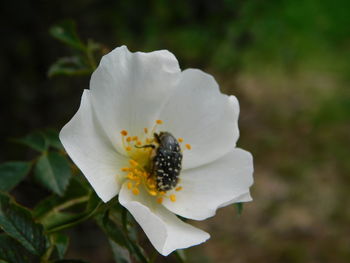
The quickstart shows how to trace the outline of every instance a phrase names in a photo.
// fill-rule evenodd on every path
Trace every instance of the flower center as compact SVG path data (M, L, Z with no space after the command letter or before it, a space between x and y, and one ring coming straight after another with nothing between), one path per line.
M126 130L121 131L123 147L129 158L129 166L125 167L121 169L127 182L127 188L135 195L140 194L140 187L143 187L148 194L156 199L158 203L162 203L165 198L169 198L172 202L176 201L176 194L167 194L167 190L174 188L178 191L182 190L182 186L177 186L179 179L178 177L181 169L182 151L180 145L184 142L182 138L175 139L170 133L164 132L156 133L158 126L162 124L163 120L157 120L155 126L150 130L145 127L141 136L130 136ZM185 149L191 150L191 145L185 143Z

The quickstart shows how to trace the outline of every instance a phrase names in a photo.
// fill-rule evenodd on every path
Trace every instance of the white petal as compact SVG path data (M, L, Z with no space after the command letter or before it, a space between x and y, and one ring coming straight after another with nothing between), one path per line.
M133 136L142 134L144 128L152 128L158 118L161 109L175 87L181 72L177 60L173 54L165 50L156 51L149 53L144 53L140 52L132 53L123 45L103 57L98 67L91 77L90 87L92 95L92 102L98 118L111 141L113 145L117 147L118 151L122 151L120 136L120 131L124 129L131 133Z
M249 201L250 197L249 192L249 188L253 182L253 161L250 153L241 149L236 148L221 158L211 163L192 169L183 171L180 176L180 185L184 188L180 191L170 191L169 194L176 194L176 203L169 200L164 200L163 205L171 211L183 217L198 220L202 220L215 215L217 208L236 202Z
M192 168L212 161L219 158L227 153L235 147L239 135L238 126L239 105L237 99L233 96L228 96L221 93L217 84L213 77L199 70L189 69L182 72L180 81L174 93L169 99L168 103L161 113L160 119L164 120L164 126L161 128L172 133L176 137L180 137L184 138L185 142L191 144L192 150L184 152L183 165L185 169Z
M121 155L117 153L102 130L94 115L93 109L91 103L91 95L89 91L85 90L82 96L80 108L70 121L62 129L59 136L62 143L65 149L73 161L83 173L101 199L106 202L116 195L120 188L120 183L116 175L120 172L120 168L126 164L127 160Z
M156 203L155 199L142 191L136 196L132 194L130 190L127 189L126 184L124 184L119 194L119 203L126 207L140 225L152 244L160 254L166 256L175 250L185 248L199 244L206 241L210 237L209 234L201 230L183 222L173 214L157 203Z
M232 204L237 203L249 202L253 200L250 194L250 192L246 192L248 193L245 193L239 196L234 198L231 200L220 205L219 208L227 206Z

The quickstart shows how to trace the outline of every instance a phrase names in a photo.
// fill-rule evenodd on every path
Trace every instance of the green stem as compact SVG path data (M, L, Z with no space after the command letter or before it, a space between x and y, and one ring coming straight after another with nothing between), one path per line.
M40 219L41 220L55 213L60 212L60 211L68 208L77 204L83 203L88 201L89 200L89 196L85 196L70 200L55 207L47 213L43 215Z
M91 44L92 46L93 44L90 40L89 42L86 49L86 53L87 59L93 71L97 68L96 62L93 55L93 48L91 48Z
M52 253L54 249L54 242L52 234L50 237L50 246L46 251L45 253L40 260L41 263L48 263Z

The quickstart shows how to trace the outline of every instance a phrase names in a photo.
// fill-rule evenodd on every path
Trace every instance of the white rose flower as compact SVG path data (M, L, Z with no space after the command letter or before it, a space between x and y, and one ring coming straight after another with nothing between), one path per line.
M122 46L105 55L91 78L90 89L83 92L80 108L74 116L63 128L60 133L60 139L70 157L81 170L100 198L105 202L119 194L119 203L126 208L141 226L155 248L165 256L177 249L186 248L203 242L210 238L209 234L180 220L176 215L193 220L202 220L215 215L218 208L237 202L251 201L249 189L253 182L253 161L250 153L236 147L236 142L239 136L238 124L239 104L235 97L222 94L213 77L197 69L180 70L177 60L173 54L165 50L144 53L140 52L132 53L126 47ZM159 156L158 150L165 147L158 139L162 132L169 132L177 141L169 146L179 147L176 156ZM161 171L159 163L155 164L156 155L165 168ZM162 159L172 157L169 161Z

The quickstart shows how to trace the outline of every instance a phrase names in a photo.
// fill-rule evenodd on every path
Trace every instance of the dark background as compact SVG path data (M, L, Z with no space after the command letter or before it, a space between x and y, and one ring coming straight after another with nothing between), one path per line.
M203 245L188 250L189 262L350 262L349 196L350 148L350 87L350 2L345 0L228 1L176 1L164 0L142 1L83 0L69 1L31 1L19 0L6 3L0 10L0 64L1 94L0 98L1 120L0 161L29 158L32 153L8 140L10 138L23 136L35 129L50 127L60 129L71 117L78 107L82 90L88 87L88 77L47 77L49 66L60 57L69 55L70 50L48 35L49 27L66 18L75 20L83 40L92 39L110 49L125 44L132 51L149 51L167 48L176 55L183 69L190 67L199 68L213 74L219 83L223 92L236 95L241 103L240 129L241 135L239 146L252 152L255 158L255 184L252 190L254 202L247 204L240 219L235 214L234 207L221 209L216 217L196 224L212 234L211 240ZM107 241L93 225L87 223L71 234L72 244L69 255L73 257L82 257L93 262L112 262Z

